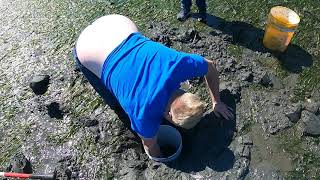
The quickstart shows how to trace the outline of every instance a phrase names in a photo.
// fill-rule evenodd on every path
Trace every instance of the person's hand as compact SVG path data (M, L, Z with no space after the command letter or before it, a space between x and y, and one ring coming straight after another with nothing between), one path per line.
M144 146L145 151L148 152L148 153L150 156L159 158L163 157L162 153L160 149L160 145L159 147L158 143L154 144L153 146L149 146L148 148L148 146Z
M141 138L145 152L151 156L154 157L158 157L158 158L162 157L162 154L160 150L160 147L157 142L157 138L155 135L155 137L148 139L146 139L142 137Z
M217 102L213 103L213 112L214 112L216 116L221 117L221 116L225 119L229 120L233 119L234 116L231 108L226 105L222 102Z

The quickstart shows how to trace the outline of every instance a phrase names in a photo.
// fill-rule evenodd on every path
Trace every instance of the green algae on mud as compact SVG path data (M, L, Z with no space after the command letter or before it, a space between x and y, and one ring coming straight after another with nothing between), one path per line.
M314 64L314 66L302 72L299 77L298 85L295 89L295 95L294 99L295 101L304 100L309 97L313 97L317 100L320 101L320 97L316 97L312 95L316 92L314 91L319 91L320 87L320 55L319 58Z
M278 140L276 137L272 136L267 137L262 134L261 131L263 131L259 125L256 124L252 126L252 131L249 132L249 133L253 139L254 145L254 147L252 153L252 165L255 167L262 163L262 164L266 162L271 163L274 169L277 171L281 172L282 174L286 174L287 172L292 171L294 166L290 157L290 154L287 153L282 149L278 147Z
M107 2L101 1L69 1L63 0L58 2L48 0L44 1L31 1L46 11L46 15L53 19L45 25L40 27L34 28L35 32L47 34L50 39L54 40L54 47L52 52L47 52L54 56L69 53L75 42L77 36L81 31L85 27L98 17L112 13L118 13L126 15L133 19L138 25L142 31L146 31L146 23L155 21L157 22L166 21L173 27L194 27L198 30L205 31L210 31L211 29L200 23L195 23L190 20L182 24L175 20L175 16L179 9L179 1L158 0L146 2L142 0L118 1ZM265 0L259 1L248 0L242 1L236 0L226 1L213 0L208 3L208 13L221 17L228 21L244 21L262 29L268 12L271 7L279 4L288 6L301 14L303 18L295 37L292 42L298 45L305 49L310 53L314 55L319 51L319 23L310 14L319 14L316 1L269 1ZM78 78L75 86L67 90L71 92L66 98L64 103L70 105L70 116L75 119L69 124L70 131L55 137L47 137L55 143L60 144L75 136L77 131L81 130L78 125L76 117L89 115L97 108L103 106L102 100L94 92L92 88L88 88L88 84L84 85ZM305 175L317 173L313 170L320 164L316 164L320 158L311 152L294 150L303 145L291 139L296 136L289 133L286 142L291 144L286 144L287 147L293 147L286 150L292 155L299 154L303 154L304 159L299 159L303 164L302 169L293 172L289 177L301 178ZM304 98L306 96L319 88L319 56L313 56L314 60L314 66L310 68L306 68L301 74L300 79L300 83L297 88L297 96ZM82 157L80 157L79 164L83 163L82 160L86 159L85 154L89 151L95 154L100 154L99 147L95 147L93 143L94 136L86 135L79 144L79 148L82 153ZM14 133L8 135L5 142L1 140L1 143L5 143L12 141L13 144L1 154L0 161L1 167L4 167L1 162L6 163L8 159L20 146L21 140L15 137ZM5 112L5 120L12 120L17 112L16 106L0 106ZM192 90L208 102L206 91L203 82L201 87L195 86ZM99 172L105 172L98 177L112 177L112 174L108 172L108 162L104 162L105 166L99 166ZM241 56L241 50L245 47L236 44L232 44L233 48L229 49L236 56ZM67 61L70 71L73 67L71 58L67 59L61 59L61 61ZM253 132L254 127L253 123L247 127L245 133ZM271 61L271 66L264 64L269 68L279 67ZM84 105L83 100L89 101L89 105ZM7 100L1 101L1 104L5 104ZM17 53L14 47L12 53ZM263 141L258 139L260 145ZM197 10L193 5L193 11ZM283 165L279 165L280 170ZM281 75L281 69L274 69L279 70ZM308 164L309 160L313 163ZM291 152L287 150L294 149Z
M127 15L135 21L141 29L141 31L146 31L146 23L154 21L160 22L163 21L169 22L172 27L195 27L202 30L210 31L210 28L204 28L200 25L194 26L192 22L188 21L182 24L175 20L175 15L178 11L179 7L179 2L171 2L163 0L159 0L147 2L141 0L135 1L126 1L107 3L95 3L81 2L74 4L78 7L69 12L66 5L62 5L56 9L65 9L65 13L69 13L69 18L74 18L80 23L70 29L68 24L62 25L69 19L63 19L63 16L57 16L56 24L61 24L61 34L56 35L56 39L61 39L68 38L65 40L59 40L60 48L66 43L71 45L75 39L77 33L80 33L81 29L91 22L96 18L105 14L116 13ZM225 1L215 0L208 2L208 13L221 17L228 21L243 21L252 24L258 28L263 29L268 12L271 7L279 4L288 6L293 9L302 14L302 21L296 34L293 43L298 45L305 49L312 54L319 48L319 40L308 35L316 35L317 30L313 28L318 23L306 17L307 12L314 12L317 10L313 1L294 1L290 2L284 1L256 1L248 0L239 2L239 0ZM313 91L319 87L316 80L320 71L316 68L306 68L300 77L300 83L297 88L299 92ZM91 98L73 95L72 99L76 100L72 106L76 107L81 104L80 98L87 98L92 102L92 106L83 110L81 114L84 115L95 109L97 104L93 97L97 94L91 94L90 97ZM280 69L276 61L266 61L260 58L261 63L268 68L274 69L277 75L286 76L287 72ZM238 45L234 45L228 50L233 54L240 57L242 47ZM201 95L203 98L208 97L205 91L205 87L194 87L193 91ZM279 169L284 171L293 169L284 167L279 163ZM300 96L304 96L307 94L299 93L296 94ZM78 110L71 113L77 116ZM314 59L315 66L320 63ZM74 17L78 12L80 17ZM254 126L250 124L249 131ZM88 92L87 89L81 92ZM77 8L82 9L82 11L77 10ZM293 152L297 154L302 152ZM312 57L318 59L320 57ZM278 157L274 156L274 160ZM86 146L82 148L88 148Z
M279 143L279 147L283 149L288 153L289 153L293 163L294 161L295 168L290 171L286 174L288 179L320 179L320 155L309 148L308 143L315 143L319 145L319 139L310 137L303 136L297 125L281 133L277 136Z

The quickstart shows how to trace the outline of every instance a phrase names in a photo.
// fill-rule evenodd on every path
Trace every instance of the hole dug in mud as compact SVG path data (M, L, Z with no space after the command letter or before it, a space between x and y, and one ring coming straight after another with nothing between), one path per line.
M63 118L63 114L64 114L62 110L61 111L59 103L55 102L53 102L46 106L47 108L48 114L50 117L51 118L61 119Z
M178 159L168 164L169 167L188 173L193 172L198 172L202 171L208 167L215 171L220 172L226 171L230 170L233 166L235 162L235 154L227 147L230 145L235 129L235 119L231 120L224 120L219 118L215 116L213 112L210 112L203 117L197 126L189 130L179 129L181 133L183 142L183 146L182 151ZM235 112L235 99L228 90L221 92L221 100L234 110L232 111Z

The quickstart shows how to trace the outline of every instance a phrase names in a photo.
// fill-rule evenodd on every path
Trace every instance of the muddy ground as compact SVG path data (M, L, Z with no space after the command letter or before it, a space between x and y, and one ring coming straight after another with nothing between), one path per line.
M309 41L309 45L298 39L306 34L300 33L285 53L270 52L262 46L263 30L247 21L233 20L208 14L208 24L201 24L191 19L183 24L176 22L174 17L179 5L175 2L165 6L165 1L156 1L141 6L135 0L124 3L120 1L66 1L32 0L28 1L16 0L1 0L0 5L1 28L0 41L0 109L0 170L34 173L49 173L57 172L57 179L315 179L320 178L320 161L319 140L320 130L319 53L319 39ZM81 30L96 18L109 13L120 13L132 16L145 35L156 41L177 49L202 55L210 59L216 60L221 80L220 86L222 99L234 110L236 117L233 121L223 121L211 113L209 96L202 78L192 79L189 91L198 94L207 104L207 111L200 123L194 128L188 131L179 129L183 137L183 151L176 161L165 164L148 160L136 135L130 130L128 118L115 103L106 104L93 89L73 63L71 53L74 43ZM308 13L315 13L317 9L302 10L296 7L305 19ZM306 22L313 22L314 28L310 33L318 32L320 22L315 19ZM151 16L143 20L141 11ZM309 24L302 24L301 30L306 29ZM232 6L232 12L237 10L237 6ZM40 89L35 85L40 81ZM225 5L227 13L230 7Z

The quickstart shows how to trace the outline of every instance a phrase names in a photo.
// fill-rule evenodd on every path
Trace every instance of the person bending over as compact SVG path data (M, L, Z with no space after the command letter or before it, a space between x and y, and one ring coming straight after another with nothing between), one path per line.
M142 35L134 23L128 18L124 16L114 14L101 17L96 20L82 31L77 40L74 52L75 58L82 72L97 91L98 86L102 86L102 90L111 93L117 100L130 119L131 127L140 137L145 150L150 155L156 157L162 156L157 140L157 133L163 118L180 127L189 129L195 126L200 120L204 112L204 105L196 95L184 91L180 89L180 83L195 77L204 76L212 99L213 111L226 119L230 119L233 115L226 105L220 101L219 90L219 82L217 70L213 61L210 61L199 55L180 52L153 41Z

